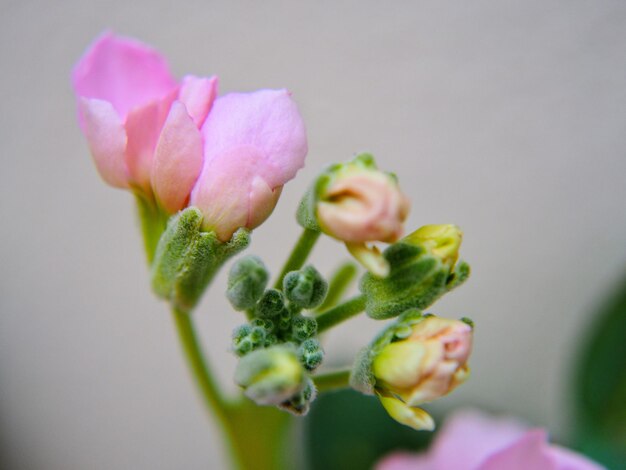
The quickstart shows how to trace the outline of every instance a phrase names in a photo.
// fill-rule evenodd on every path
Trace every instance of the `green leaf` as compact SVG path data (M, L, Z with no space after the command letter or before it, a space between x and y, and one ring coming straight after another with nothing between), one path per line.
M578 360L574 383L575 426L578 448L596 460L603 463L612 469L626 469L626 276L617 287L616 291L598 312L593 312L590 316L593 321L587 332L583 348Z

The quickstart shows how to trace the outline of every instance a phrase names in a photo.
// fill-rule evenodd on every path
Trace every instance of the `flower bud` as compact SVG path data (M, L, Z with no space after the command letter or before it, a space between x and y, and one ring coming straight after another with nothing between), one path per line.
M396 178L390 174L378 170L371 155L361 154L350 162L333 166L319 179L315 189L317 202L315 209L320 228L327 234L345 242L360 243L375 241L390 242L396 241L402 234L404 220L408 214L409 202L399 188Z
M231 268L229 273L228 284L226 295L234 309L239 311L253 308L262 295L267 285L269 275L261 259L255 256L247 256L238 260Z
M288 300L292 303L301 308L310 309L317 307L324 301L328 288L328 284L313 266L308 266L298 271L288 272L283 281L283 289Z
M333 165L322 174L302 201L298 214L299 223L307 228L318 230L346 243L351 252L365 267L376 275L384 277L388 271L387 265L378 252L366 248L366 243L378 241L390 243L396 241L402 234L404 221L408 215L409 201L400 190L395 176L377 169L374 159L370 154L361 154L348 163Z
M443 224L439 225L427 225L420 228L405 238L407 242L423 246L434 256L438 257L445 264L453 268L458 259L458 255L462 239L462 232L456 225L448 224Z
M366 273L361 280L360 288L366 299L366 313L374 319L384 319L396 316L410 308L425 309L446 293L463 283L469 277L470 269L468 264L464 262L457 263L459 249L463 233L454 225L428 225L421 228L390 246L383 253L384 259L388 262L390 269L389 276L382 278Z
M412 326L410 336L388 344L382 348L374 358L372 364L372 372L376 381L376 387L400 398L410 407L433 400L447 394L468 377L469 371L467 364L472 342L472 327L461 321L444 319L430 315Z
M294 349L290 347L281 345L276 345L268 348L255 350L240 359L235 372L235 382L243 388L245 395L260 405L278 405L290 399L302 391L306 384L306 375Z
M431 401L447 394L466 379L470 373L467 361L471 351L472 339L472 327L464 321L450 320L430 315L423 315L417 310L411 310L406 312L395 322L382 331L369 347L361 351L354 366L350 380L352 387L367 394L377 394L390 415L404 424L421 429L432 429L432 422L422 410L414 409L418 405Z
M318 340L312 338L304 341L299 347L297 352L299 360L308 371L313 371L322 363L324 356L324 352Z
M292 318L292 339L299 343L308 339L315 335L317 332L317 321L313 318L299 315Z
M284 295L279 291L275 289L269 289L263 293L256 306L255 313L258 317L269 318L279 318L283 316L290 316L285 306L285 302Z
M284 184L293 178L299 169L303 167L307 149L307 142L304 124L295 103L287 90L261 90L253 93L231 93L216 100L202 128L204 152L201 172L191 193L190 204L198 207L203 214L203 229L215 231L220 241L228 240L238 228L254 229L272 213Z

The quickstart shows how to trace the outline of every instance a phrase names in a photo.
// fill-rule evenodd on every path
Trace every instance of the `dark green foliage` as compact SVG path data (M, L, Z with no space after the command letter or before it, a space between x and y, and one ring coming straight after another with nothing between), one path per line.
M586 344L576 365L574 407L576 439L579 449L612 470L626 469L626 278L624 278L613 295L598 312L592 312L589 319L593 322L587 331Z

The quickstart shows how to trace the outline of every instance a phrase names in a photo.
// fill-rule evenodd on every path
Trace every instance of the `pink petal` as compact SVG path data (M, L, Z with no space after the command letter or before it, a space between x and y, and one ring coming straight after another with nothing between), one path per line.
M75 92L80 97L94 98L110 102L123 120L132 109L163 97L178 85L171 75L165 59L154 49L136 40L118 36L108 32L100 36L84 55L73 70L72 79Z
M192 117L197 127L201 128L212 106L217 94L217 87L218 81L217 77L205 78L200 78L193 76L186 76L183 79L179 95L179 100L183 102L188 112Z
M485 460L478 468L478 470L500 470L504 469L509 470L558 470L556 462L549 455L547 443L547 436L544 430L538 429L527 433L515 443L494 454Z
M601 466L585 457L570 450L557 446L550 446L549 453L556 462L558 470L604 470L604 467Z
M256 174L264 179L273 188L281 186L294 177L297 171L303 167L307 149L307 142L304 124L295 104L286 90L262 90L252 93L233 93L217 99L202 129L205 142L205 166L214 160L221 159L234 148L245 146L255 148L257 153Z
M234 147L229 149L216 158L206 162L206 140L205 143L205 160L201 174L192 192L190 203L200 209L204 215L203 227L208 230L214 230L222 241L227 241L238 227L247 227L249 222L257 225L267 217L276 203L280 188L273 188L259 175L270 170L256 147L246 146ZM260 214L251 214L253 210L258 210Z
M150 176L153 157L158 139L172 104L179 91L175 89L161 99L150 102L142 107L136 108L129 113L125 125L126 132L128 139L126 154L127 167L132 181L146 191L150 192Z
M128 188L128 175L124 156L127 140L126 134L119 117L110 103L94 99L81 99L79 105L83 121L84 132L97 168L102 178L113 187Z
M447 419L442 428L431 451L438 468L453 468L476 469L488 457L515 442L525 434L525 427L520 423L511 419L501 418L494 418L476 411L466 410L455 413Z
M386 457L376 465L375 470L437 470L433 463L426 454L395 453Z
M160 203L169 213L173 213L184 208L188 199L192 188L199 174L202 164L202 137L192 118L188 113L184 105L177 100L172 106L157 144L152 170L152 186L157 198Z

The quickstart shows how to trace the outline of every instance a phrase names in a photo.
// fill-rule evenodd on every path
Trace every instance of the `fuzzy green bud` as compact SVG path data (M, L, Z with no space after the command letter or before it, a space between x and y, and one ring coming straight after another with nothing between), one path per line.
M286 311L284 294L276 289L269 289L263 293L256 306L255 314L260 317L269 318L275 318L284 315Z
M269 275L267 270L261 259L255 256L246 256L234 263L230 270L228 280L228 285L226 295L234 309L240 311L253 308L262 295L268 283Z
M268 348L255 350L240 359L235 372L235 382L243 389L246 396L260 405L278 405L289 400L303 390L306 384L306 377L305 372L297 357L295 349L284 345L276 345Z
M328 284L314 267L309 265L298 271L293 271L287 274L283 281L283 288L286 298L292 303L302 308L309 309L315 308L323 302L328 291Z
M238 356L243 356L254 350L265 346L267 339L268 333L266 329L260 326L246 324L238 327L233 331L232 338L232 351Z
M462 232L455 225L431 225L422 228L388 247L383 254L390 266L390 274L385 278L380 278L367 273L362 278L360 288L366 298L366 313L374 319L384 319L394 317L411 308L425 309L443 295L464 282L469 277L470 269L468 263L457 261Z
M304 341L299 347L297 353L301 364L309 371L313 371L322 363L324 356L324 352L318 340L312 338Z
M296 316L291 320L292 332L292 338L298 342L302 342L314 336L317 332L317 322L314 318L310 317L300 316Z

